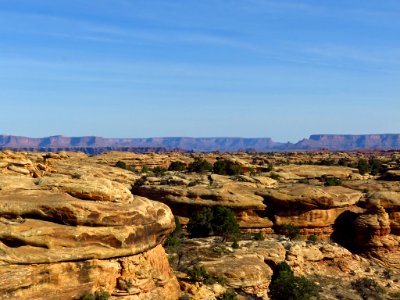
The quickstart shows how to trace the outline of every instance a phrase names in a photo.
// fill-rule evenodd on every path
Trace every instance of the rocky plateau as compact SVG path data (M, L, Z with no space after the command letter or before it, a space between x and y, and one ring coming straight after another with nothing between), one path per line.
M106 291L113 300L154 299L216 299L232 288L240 299L269 299L269 288L276 266L285 260L297 275L306 277L318 284L321 299L364 299L351 283L361 278L371 278L386 291L378 299L400 299L400 186L397 175L400 165L400 153L385 153L379 156L366 153L326 152L254 153L188 153L174 152L141 154L121 152L109 152L92 156L79 152L22 152L2 151L0 155L0 294L2 299L79 299L86 292ZM217 236L205 238L190 238L186 233L182 236L179 249L164 249L163 244L175 227L174 216L178 217L184 228L194 212L218 206L227 207L234 212L242 233L237 246ZM233 174L218 174L214 170L193 171L168 169L174 161L186 166L201 160L212 165L222 160L240 167L240 172ZM204 267L211 276L224 279L215 283L193 282L187 272L194 264ZM284 230L286 224L299 229L299 239L285 237ZM362 169L364 161L371 161L371 169L366 172ZM380 162L379 171L373 171L372 158ZM254 238L260 233L264 240Z

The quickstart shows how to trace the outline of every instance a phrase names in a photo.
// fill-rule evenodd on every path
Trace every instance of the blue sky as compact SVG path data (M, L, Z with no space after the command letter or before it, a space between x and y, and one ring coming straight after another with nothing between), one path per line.
M70 136L95 135L108 137L214 136L271 137L277 141L295 141L314 133L400 133L400 2L396 0L334 0L330 1L304 0L81 0L0 0L0 134L23 135L37 137L60 134Z

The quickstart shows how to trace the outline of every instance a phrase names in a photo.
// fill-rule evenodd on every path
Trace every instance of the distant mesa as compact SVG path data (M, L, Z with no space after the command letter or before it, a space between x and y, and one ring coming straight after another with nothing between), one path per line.
M116 150L141 153L146 152L162 152L174 150L204 152L219 151L223 152L246 151L256 151L260 152L277 151L307 151L324 149L334 151L344 150L342 151L370 149L391 150L400 149L400 134L379 134L357 135L329 134L315 134L296 143L285 143L275 142L270 138L207 137L203 138L181 137L141 138L105 138L93 136L75 137L67 137L59 135L41 138L36 138L8 135L0 135L0 150L8 149L12 150L29 151L82 151L89 154L97 154L103 152Z

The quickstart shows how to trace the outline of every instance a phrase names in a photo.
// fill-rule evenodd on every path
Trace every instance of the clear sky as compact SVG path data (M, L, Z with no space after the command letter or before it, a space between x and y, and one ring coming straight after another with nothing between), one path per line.
M68 136L94 135L108 137L215 136L268 137L280 142L295 141L314 133L400 133L400 0L134 0L0 0L0 133L38 137L61 134Z

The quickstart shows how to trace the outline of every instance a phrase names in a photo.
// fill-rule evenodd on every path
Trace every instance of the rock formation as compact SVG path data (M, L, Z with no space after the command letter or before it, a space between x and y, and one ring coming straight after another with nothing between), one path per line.
M167 205L130 194L129 171L91 163L84 163L81 154L74 157L37 155L30 157L26 154L5 152L0 154L0 293L4 299L77 299L86 292L93 292L101 289L110 293L113 299L178 299L180 292L178 283L172 272L161 244L174 227L174 218Z

